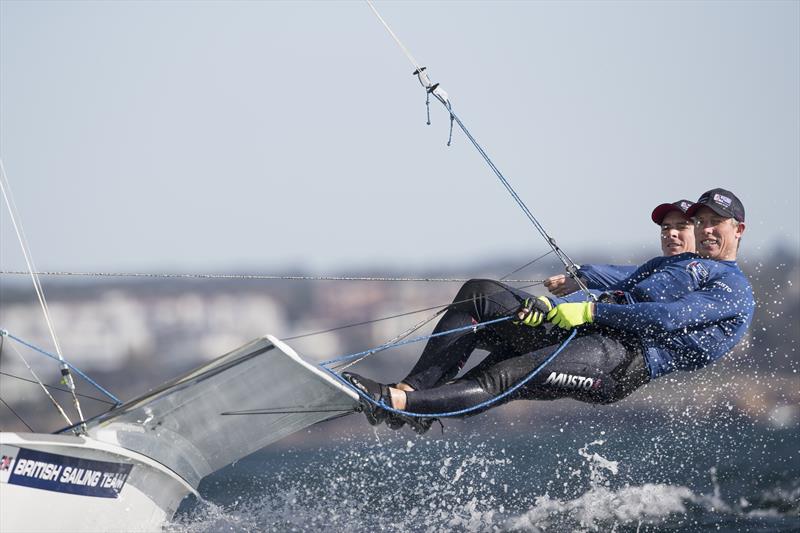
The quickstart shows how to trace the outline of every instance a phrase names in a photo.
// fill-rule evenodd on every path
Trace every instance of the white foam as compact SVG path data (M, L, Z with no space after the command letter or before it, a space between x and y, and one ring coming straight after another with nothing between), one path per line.
M621 486L620 472L625 472L624 465L601 454L605 441L599 440L559 453L553 482L528 493L529 462L483 442L435 441L390 441L386 443L346 450L324 460L285 465L282 472L248 485L228 488L246 499L224 505L202 504L167 527L172 533L244 532L270 530L299 531L321 529L424 531L436 532L444 530L477 531L519 530L530 531L603 531L625 526L680 524L689 516L711 515L735 521L754 517L785 516L785 502L797 500L798 486L770 491L755 503L740 497L739 504L727 504L722 498L714 467L709 472L713 489L710 494L697 494L685 486L674 484L639 483Z
M536 498L533 508L521 516L509 520L507 525L512 529L543 531L557 526L561 530L565 525L587 529L596 529L599 524L629 524L639 522L653 522L670 514L686 512L685 502L694 500L694 495L691 490L685 487L660 484L645 484L640 486L626 487L616 491L601 487L593 488L576 499L564 501L544 496Z

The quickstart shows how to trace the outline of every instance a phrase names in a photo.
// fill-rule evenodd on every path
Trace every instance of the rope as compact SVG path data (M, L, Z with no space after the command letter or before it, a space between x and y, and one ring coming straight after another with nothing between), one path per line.
M371 355L385 350L389 348L397 347L422 341L450 334L469 330L471 329L476 330L492 324L503 322L514 318L510 316L480 323L461 327L429 335L421 336L395 343L386 343L364 351L353 354L342 356L319 363L320 365L325 366L330 364L346 362L357 358L363 356Z
M372 277L364 276L314 276L292 275L269 275L194 273L138 273L124 272L120 273L108 272L82 272L60 271L43 271L34 273L37 275L50 276L117 277L146 278L170 278L207 279L261 280L287 280L310 281L361 281L384 282L465 282L472 278L402 277L376 276ZM0 270L1 275L26 275L30 273L23 271ZM516 283L541 283L545 280L517 279L505 281ZM523 267L511 273L519 272Z
M438 311L432 315L414 325L391 340L386 343L387 345L394 346L400 341L437 317L446 311L446 307ZM336 368L337 372L343 370L351 366L356 364L376 352L371 352L360 357Z
M116 403L116 405L121 405L122 403L119 399L109 392L80 370L65 359L61 359L62 362L101 392ZM0 330L0 335L6 336L11 339L31 349L52 359L59 360L56 356L38 347L23 340L4 330Z

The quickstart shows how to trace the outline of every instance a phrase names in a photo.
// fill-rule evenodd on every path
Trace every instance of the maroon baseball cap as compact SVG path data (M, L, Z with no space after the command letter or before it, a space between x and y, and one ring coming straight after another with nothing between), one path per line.
M704 206L709 208L719 215L729 218L733 218L739 222L745 222L745 211L742 203L735 194L730 191L719 188L715 188L702 194L696 203L688 209L686 215L689 217L693 217L697 210Z
M688 219L687 211L694 204L691 201L683 199L672 203L665 203L658 206L652 211L651 218L656 224L661 225L666 215L672 211L677 211L687 216Z

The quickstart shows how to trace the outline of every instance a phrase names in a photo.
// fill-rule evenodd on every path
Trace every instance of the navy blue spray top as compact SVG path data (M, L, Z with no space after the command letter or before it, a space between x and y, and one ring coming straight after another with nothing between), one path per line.
M755 305L751 286L735 261L720 261L700 258L691 252L675 256L654 258L642 265L630 276L609 289L623 291L628 304L597 303L594 322L636 334L641 339L651 376L655 378L676 370L692 370L703 367L730 352L743 337L752 319Z
M637 267L630 265L616 265L600 264L598 265L580 265L579 272L580 276L585 282L588 289L594 289L605 290L612 286L617 284L630 276L636 271Z

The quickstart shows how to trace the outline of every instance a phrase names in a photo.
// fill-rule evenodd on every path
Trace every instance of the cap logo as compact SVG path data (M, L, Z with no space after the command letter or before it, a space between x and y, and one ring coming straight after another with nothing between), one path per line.
M680 204L680 208L685 212L690 206L690 204L689 203L685 201L681 201Z
M718 193L715 193L713 198L715 202L721 205L726 208L730 207L732 203L732 199L728 197Z

